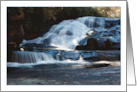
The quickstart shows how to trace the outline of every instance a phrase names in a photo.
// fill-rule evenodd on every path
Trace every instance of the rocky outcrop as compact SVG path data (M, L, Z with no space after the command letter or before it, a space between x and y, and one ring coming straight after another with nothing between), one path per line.
M96 29L98 28L93 29L94 31L95 32L91 35L88 35L78 43L80 44L75 48L78 50L120 50L120 25L118 25L113 27L112 27L108 29Z
M120 51L118 50L80 50L79 53L80 55L83 59L84 60L91 62L102 60L120 60Z
M83 46L77 46L76 49L79 50L119 50L120 48L120 43L119 42L115 42L110 40L109 37L107 38L101 38L103 39L95 38L90 38L87 40L87 44Z

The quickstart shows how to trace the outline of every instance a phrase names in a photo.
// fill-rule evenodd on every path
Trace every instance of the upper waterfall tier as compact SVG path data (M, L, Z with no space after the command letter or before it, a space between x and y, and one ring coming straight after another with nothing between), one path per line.
M58 47L56 48L65 49L75 49L77 45L82 45L78 43L87 37L87 35L91 35L90 36L97 32L101 32L101 35L99 34L96 35L96 37L103 37L105 35L110 36L108 35L112 33L111 31L114 31L113 28L114 27L121 24L119 19L114 19L99 17L91 17L87 16L85 17L80 17L74 20L65 20L61 22L58 24L54 25L50 28L49 32L46 33L41 37L36 38L32 40L23 40L23 41L20 45L20 47L26 48L27 47L34 47L45 48L49 46ZM118 38L116 37L108 37L112 39L109 39L115 41L115 38ZM119 33L113 34L113 36L120 36ZM120 29L116 30L116 31L120 32ZM121 39L117 39L119 40ZM119 42L121 41L117 41Z

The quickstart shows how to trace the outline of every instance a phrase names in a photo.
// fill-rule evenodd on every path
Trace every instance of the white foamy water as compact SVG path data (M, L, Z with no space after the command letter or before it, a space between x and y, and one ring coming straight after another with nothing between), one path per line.
M64 50L65 49L75 49L75 48L78 44L79 41L83 39L88 31L90 31L90 28L88 27L84 24L78 21L74 20L65 20L60 23L56 25L53 25L49 31L49 32L45 34L41 37L35 38L37 39L29 40L24 40L20 45L20 47L27 43L32 43L43 44L45 46L54 46L60 48Z
M13 62L9 62L7 63L7 67L32 67L36 65L47 64L73 64L82 65L87 64L90 62L86 62L83 60L84 61L76 60L76 61L68 59L69 60L62 60L64 61L56 60L50 60L44 61L40 61L36 63L25 63Z
M35 65L48 64L85 64L89 62L86 62L82 59L81 58L78 60L69 60L71 59L59 60L58 58L54 59L52 55L42 52L26 51L14 51L12 55L12 61L14 62L8 62L7 65L9 67L31 67Z

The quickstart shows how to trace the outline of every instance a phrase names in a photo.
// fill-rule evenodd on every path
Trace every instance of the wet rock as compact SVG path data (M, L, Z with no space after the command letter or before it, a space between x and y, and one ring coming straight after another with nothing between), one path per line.
M67 59L76 60L77 60L81 57L80 56L78 53L71 51L65 51L61 53L61 56Z
M27 50L34 48L42 48L43 46L43 44L32 43L28 43L24 45L23 48L25 48Z
M72 32L68 30L66 33L66 35L71 35L69 36L73 35L73 32Z
M100 49L100 47L98 43L97 39L93 38L89 38L91 39L88 39L87 44L86 46L88 50L95 50Z
M54 50L45 50L44 53L49 54L55 59L59 60L63 60L64 59L60 57L60 51Z
M92 62L100 60L120 60L120 51L118 50L80 50L79 53L81 57L85 60L89 62Z
M84 60L92 61L96 60L100 60L101 59L99 55L98 56L97 52L93 51L85 52L84 51L80 53L80 54Z
M85 68L95 68L106 67L110 66L117 67L121 65L119 59L118 61L114 60L116 61L109 61L111 60L107 61L106 60L104 61L97 61L92 63L88 65L85 65Z
M94 33L94 30L91 30L87 32L87 35L90 36Z
M120 25L120 19L116 20L105 20L105 26L106 28L115 26L116 25Z
M43 47L49 46L50 42L50 39L44 39L43 43Z
M54 50L45 50L44 53L51 54L53 56L57 55L59 52L60 51Z
M110 50L106 51L97 51L98 54L102 61L103 60L120 60L120 51L118 50Z
M109 37L95 38L88 38L87 43L86 45L81 45L76 47L77 50L119 50L120 48L120 43L119 39L115 38L116 37L109 36Z
M106 67L110 66L110 64L93 64L86 67L87 68L95 68Z
M80 57L79 53L77 53L73 51L69 51L57 50L45 50L44 52L49 54L53 56L54 59L61 60L71 59L72 60L78 60Z
M96 40L98 39L94 38L90 38L87 40L87 44L85 45L77 46L76 49L79 50L98 50L103 49L99 46L103 44L99 44L102 43Z
M79 50L88 50L86 46L78 46L74 49Z
M113 27L112 25L111 27L107 29L103 28L99 29L100 28L93 28L94 32L92 35L88 35L89 33L87 32L87 36L80 41L78 46L75 48L78 50L120 50L120 25L117 24L119 24L117 20L116 24L114 20L114 25L112 22Z

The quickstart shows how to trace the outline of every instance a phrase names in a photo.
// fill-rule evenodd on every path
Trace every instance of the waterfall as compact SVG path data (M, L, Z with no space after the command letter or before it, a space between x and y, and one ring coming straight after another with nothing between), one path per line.
M65 49L75 49L76 45L78 45L78 42L86 35L87 31L91 30L85 25L84 24L74 20L66 20L57 25L55 25L52 27L51 28L48 33L46 33L43 37L43 39L48 39L50 41L50 45L53 46L60 47L58 48Z
M88 63L86 62L80 58L81 59L77 60L66 59L62 56L61 58L61 55L59 53L60 53L62 52L57 53L57 56L56 54L54 58L53 55L54 54L50 54L45 52L41 52L27 51L13 51L12 56L12 62L8 62L7 65L9 67L32 67L36 65L45 64L71 64L69 63L74 64L84 64Z
M105 20L108 20L108 18L98 17L90 17L86 16L88 17L81 17L77 19L76 20L83 23L89 27L90 28L99 27L104 28L105 26Z
M49 54L43 53L45 52L41 52L27 51L13 51L12 56L12 62L26 63L37 63L43 61L54 61L53 57Z
M36 38L31 40L23 40L23 41L20 45L21 48L27 47L32 48L34 47L39 48L46 48L47 50L47 46L52 46L57 48L54 49L59 50L73 50L75 49L77 45L82 45L79 43L83 43L86 44L88 39L88 36L92 36L92 35L97 39L98 43L101 43L99 45L101 48L104 41L104 40L109 39L111 42L120 43L120 24L119 19L114 19L99 17L91 17L88 16L84 17L80 17L76 19L72 20L65 20L61 22L58 24L53 25L47 33L46 33L41 37ZM60 53L55 56L54 56L51 54L46 53L42 52L26 51L17 51L13 52L12 60L13 62L26 63L37 63L42 61L45 62L54 62L61 61L58 59L62 58L63 59L65 58L61 56ZM82 60L82 57L79 59ZM75 54L74 54L74 55L78 56ZM94 36L93 34L94 32ZM109 35L111 36L108 36ZM83 40L84 39L86 40Z
M64 50L67 49L73 49L73 51L78 44L79 42L80 41L86 36L87 32L93 29L93 28L97 30L95 31L101 31L108 30L104 27L108 26L111 27L117 25L118 25L119 21L119 19L114 19L99 17L91 17L87 16L85 17L80 17L74 20L65 20L63 21L58 24L54 25L50 28L49 32L46 33L41 37L36 38L32 40L22 40L24 41L20 44L20 48L21 47L25 46L24 47L29 45L31 47L35 47L35 46L37 47L46 48L46 46L53 46Z
M90 31L90 27L89 29L87 26L80 22L75 20L65 20L60 23L56 25L53 25L49 31L49 32L45 34L41 37L39 37L35 39L26 41L25 39L20 45L20 47L21 47L26 44L29 43L43 44L44 47L49 46L53 46L63 49L75 49L75 48L78 44L79 41L83 39L88 31Z
M96 27L95 26L96 17L81 17L76 19L76 20L80 22L81 22L86 25L90 28Z

